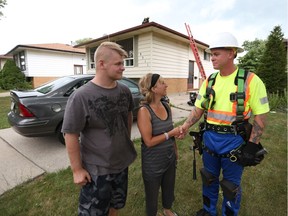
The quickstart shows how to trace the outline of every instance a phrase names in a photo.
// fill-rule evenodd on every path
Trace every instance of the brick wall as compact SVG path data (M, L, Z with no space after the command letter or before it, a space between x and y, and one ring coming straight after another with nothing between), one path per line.
M45 83L53 80L58 78L60 77L33 77L32 84L33 88L35 88Z

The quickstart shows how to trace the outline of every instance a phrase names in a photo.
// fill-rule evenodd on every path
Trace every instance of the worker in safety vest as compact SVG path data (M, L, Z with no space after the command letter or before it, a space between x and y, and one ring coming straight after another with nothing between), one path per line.
M240 184L244 166L254 166L260 163L264 157L265 150L260 143L260 138L264 130L266 114L269 110L267 95L265 86L259 77L253 73L239 69L234 63L237 53L245 51L238 44L237 39L230 33L224 32L215 36L211 46L205 51L211 53L211 59L214 69L218 71L208 78L201 86L195 105L184 124L180 127L184 135L188 133L189 128L193 125L204 115L204 122L199 124L202 141L201 149L204 168L200 169L200 172L203 184L202 190L203 194L203 208L196 213L196 216L213 216L217 215L217 204L219 189L219 185L223 191L222 215L229 216L234 216L238 214L240 208L241 194L241 189ZM252 113L254 116L253 125L248 122ZM219 177L222 170L221 180Z

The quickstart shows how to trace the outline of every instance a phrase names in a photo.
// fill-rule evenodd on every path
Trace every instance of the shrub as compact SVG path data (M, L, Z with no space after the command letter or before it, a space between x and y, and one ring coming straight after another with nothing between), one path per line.
M268 93L268 96L270 108L271 111L277 111L275 110L283 111L287 111L287 89L285 89L283 90L284 94L277 91L276 93Z
M0 88L4 90L17 89L28 89L32 87L30 83L26 81L26 77L16 65L14 61L12 60L7 60L3 68L0 73Z

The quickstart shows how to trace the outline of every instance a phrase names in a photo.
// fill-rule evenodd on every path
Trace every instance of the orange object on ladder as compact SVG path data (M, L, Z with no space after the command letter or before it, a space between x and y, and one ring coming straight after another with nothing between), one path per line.
M191 32L190 27L189 25L185 23L185 25L189 38L190 42L190 46L192 50L195 57L196 62L199 69L201 75L203 79L206 79L206 75L202 64L198 53L198 49L196 45L196 43L193 37Z

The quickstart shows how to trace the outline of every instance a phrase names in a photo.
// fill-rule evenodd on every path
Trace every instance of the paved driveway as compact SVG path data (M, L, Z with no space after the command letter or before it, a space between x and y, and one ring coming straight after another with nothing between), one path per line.
M30 138L24 137L18 134L10 128L6 129L0 131L0 150L1 154L0 159L0 194L14 187L19 184L35 178L46 172L53 172L68 167L69 161L66 152L65 146L60 143L55 137L48 137Z

